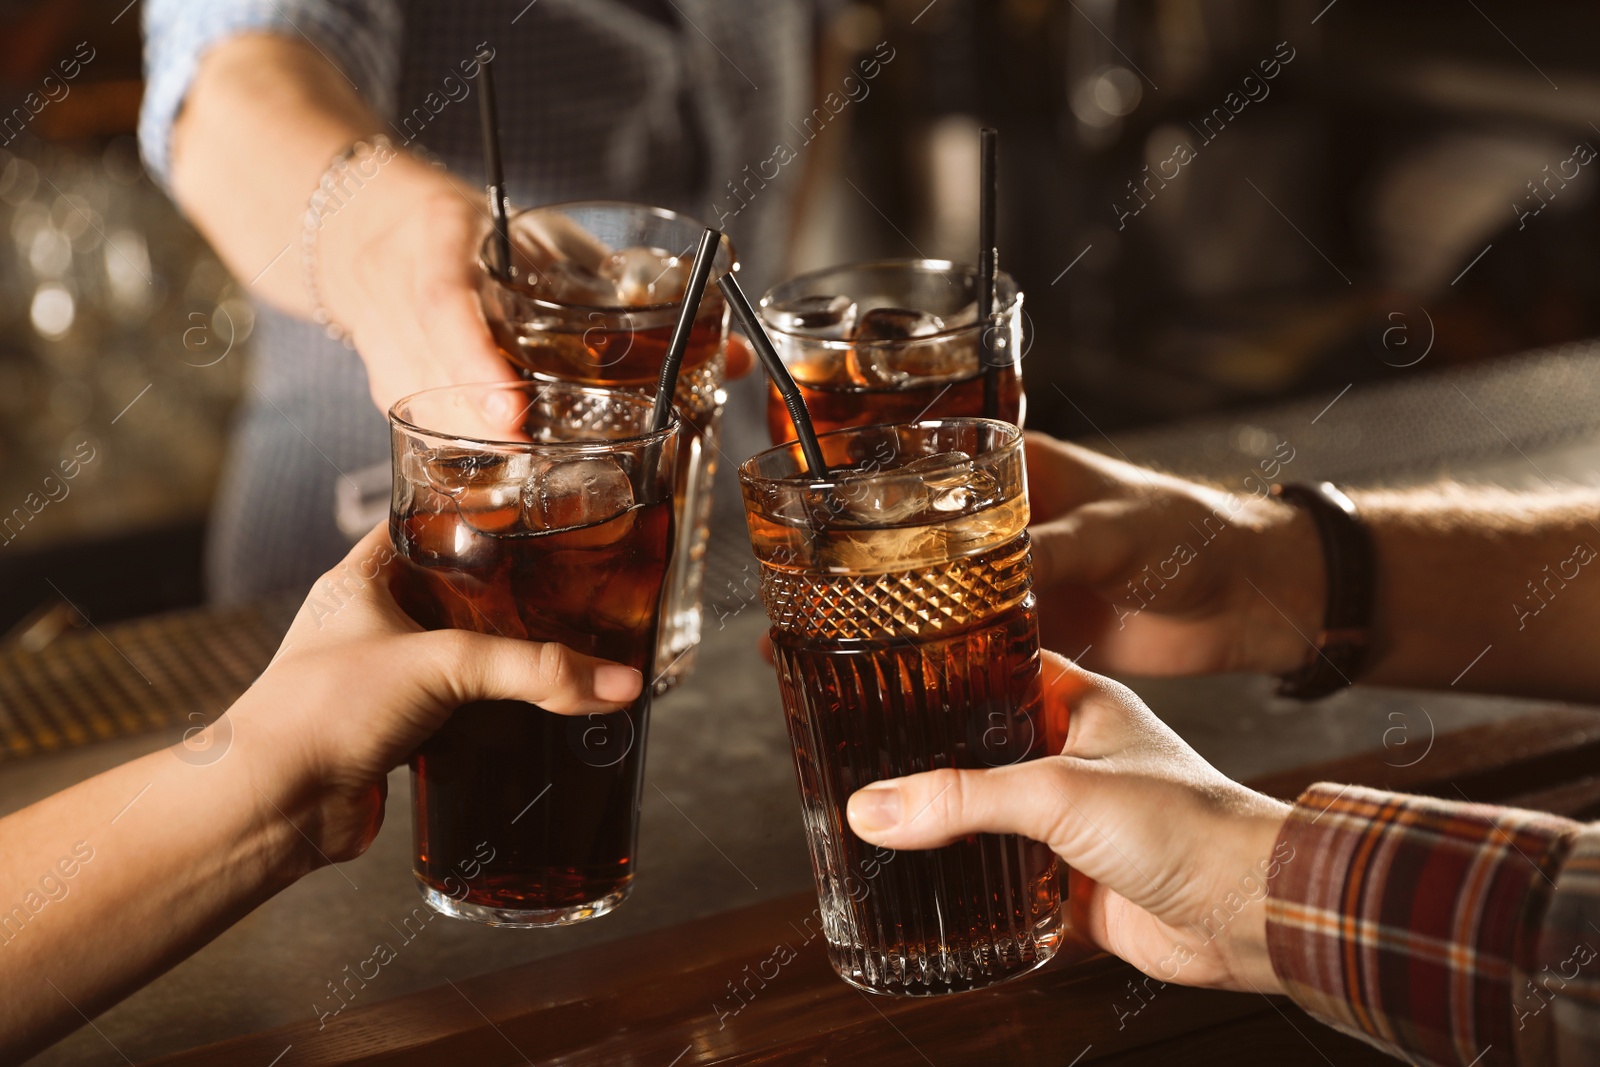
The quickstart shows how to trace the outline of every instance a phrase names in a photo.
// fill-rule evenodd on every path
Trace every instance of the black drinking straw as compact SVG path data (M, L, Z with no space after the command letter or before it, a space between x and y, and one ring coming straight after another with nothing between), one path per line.
M480 66L480 120L487 178L487 196L496 239L498 273L502 279L510 280L512 262L496 101L492 71L492 53L485 51L476 55Z
M718 284L766 371L781 395L795 429L809 473L816 478L827 478L829 470L799 388L778 355L750 303L730 272L720 278Z
M994 311L996 281L998 270L997 225L998 177L998 130L986 126L980 132L980 221L977 295L980 350L980 357L983 367L983 415L988 418L997 418L999 414L999 367L995 356L991 320Z
M656 433L665 428L675 392L677 379L701 300L723 235L719 229L707 228L700 239L680 311L661 371L652 414L652 428Z

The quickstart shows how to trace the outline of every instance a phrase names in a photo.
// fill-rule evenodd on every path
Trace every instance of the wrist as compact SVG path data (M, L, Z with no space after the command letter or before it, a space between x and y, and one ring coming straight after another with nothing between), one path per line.
M318 178L336 177L332 192L318 185L325 194L308 207L308 216L304 221L312 247L307 253L305 283L319 310L347 334L356 330L364 309L370 305L370 268L382 258L380 250L384 239L397 231L410 215L427 210L422 202L439 180L431 167L385 141L347 161L343 168L331 168Z
M323 788L315 754L286 727L289 716L259 713L254 689L241 697L222 719L208 727L206 732L215 735L210 748L224 753L216 758L239 783L254 817L250 836L255 842L252 851L267 870L269 879L281 888L329 862L320 841L323 831L319 802Z
M1274 971L1267 942L1267 892L1271 880L1293 857L1293 849L1280 841L1283 828L1292 809L1292 805L1260 796L1260 807L1246 816L1241 827L1242 853L1252 872L1258 874L1259 896L1232 929L1227 953L1231 987L1269 994L1282 992L1282 983Z
M246 743L246 757L261 800L295 831L295 846L307 870L356 858L367 849L382 824L388 773L392 762L351 751L350 738L326 722L326 711L344 703L337 687L314 684L320 672L315 664L299 664L287 674L269 671L231 709L228 717L237 719L236 738ZM290 689L284 678L295 679L297 684Z
M1311 517L1301 508L1276 500L1257 500L1250 506L1245 527L1248 533L1237 572L1241 577L1234 592L1241 622L1236 649L1237 669L1269 674L1284 674L1302 666L1312 651L1314 641L1323 624L1326 599L1326 576L1319 536Z

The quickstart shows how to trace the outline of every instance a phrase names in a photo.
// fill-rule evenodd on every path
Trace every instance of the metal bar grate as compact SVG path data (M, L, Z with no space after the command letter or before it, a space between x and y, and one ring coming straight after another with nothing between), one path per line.
M271 659L292 617L282 606L255 606L237 609L185 611L67 633L39 651L16 649L0 650L0 762L156 729L205 725L220 715L255 679Z

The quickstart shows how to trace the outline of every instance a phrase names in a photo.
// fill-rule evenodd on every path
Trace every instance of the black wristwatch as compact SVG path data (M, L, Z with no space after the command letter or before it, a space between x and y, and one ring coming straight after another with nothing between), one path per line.
M1314 642L1315 646L1304 665L1281 678L1277 695L1304 701L1318 700L1354 682L1364 668L1370 647L1377 581L1376 558L1371 537L1350 498L1329 481L1312 484L1273 485L1271 495L1306 511L1316 527L1322 547L1326 578L1326 602L1323 625Z

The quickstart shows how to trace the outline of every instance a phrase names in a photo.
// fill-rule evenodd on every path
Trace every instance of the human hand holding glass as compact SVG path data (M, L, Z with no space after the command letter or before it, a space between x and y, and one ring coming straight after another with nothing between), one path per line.
M393 589L404 611L431 629L467 630L566 645L652 673L664 583L674 540L672 489L680 424L666 412L658 425L650 397L631 390L610 390L558 382L447 386L401 399L391 411L394 478L391 527L399 560ZM501 926L556 925L598 917L620 904L633 884L649 693L620 710L573 721L509 699L468 703L412 754L415 875L424 899L445 914ZM483 410L513 411L516 432L482 438Z
M480 304L479 252L490 223L482 194L444 169L430 166L404 153L383 152L376 177L351 195L341 209L325 220L318 235L319 282L330 317L348 332L367 369L372 400L384 412L402 396L436 386L515 380L519 377L493 336ZM582 254L595 239L575 228L531 231L532 224L549 216L525 216L518 233L519 253L544 264ZM742 339L728 344L727 379L747 374L752 362Z
M387 774L449 719L457 706L477 700L522 700L568 716L612 712L638 698L644 681L638 671L573 652L562 646L452 630L425 631L399 608L388 589L395 556L386 530L380 526L317 582L270 666L217 722L174 746L122 764L0 819L0 899L15 901L38 889L41 870L70 876L71 904L40 909L19 932L13 919L0 959L0 1060L18 1063L180 962L267 899L317 868L353 859L366 849L382 824ZM74 841L71 864L61 858Z
M896 850L936 848L978 833L1011 833L1046 842L1070 867L1073 926L1100 946L1161 981L1266 992L1281 992L1267 955L1264 903L1267 879L1294 855L1275 841L1290 807L1233 782L1209 765L1124 686L1082 670L1055 653L1045 652L1045 716L1053 743L1065 736L1059 755L994 768L933 771L875 783L854 793L848 804L849 827L867 843Z
M579 653L561 644L510 639L455 629L425 630L399 607L389 589L398 559L386 528L380 525L355 546L343 562L320 579L296 617L272 664L211 732L272 739L272 744L252 743L263 752L280 746L286 755L271 774L316 812L311 833L319 857L337 863L361 855L381 827L388 772L443 726L457 707L475 700L522 700L562 715L613 713L639 696L643 679L639 670Z

